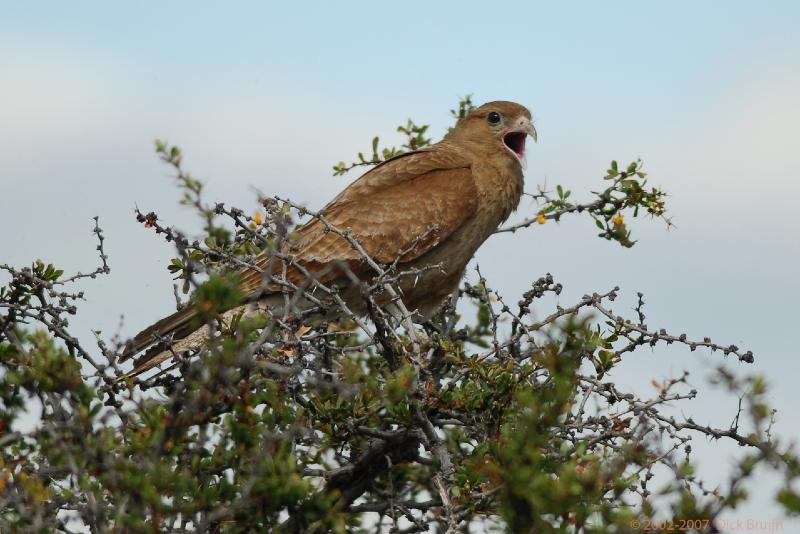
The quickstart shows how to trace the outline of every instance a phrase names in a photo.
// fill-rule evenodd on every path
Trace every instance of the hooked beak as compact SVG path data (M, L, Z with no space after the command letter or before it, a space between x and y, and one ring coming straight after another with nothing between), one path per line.
M527 166L525 150L526 139L529 134L535 143L538 138L537 133L530 120L526 117L521 117L517 122L516 126L510 129L503 134L502 138L504 146L515 156L524 170Z

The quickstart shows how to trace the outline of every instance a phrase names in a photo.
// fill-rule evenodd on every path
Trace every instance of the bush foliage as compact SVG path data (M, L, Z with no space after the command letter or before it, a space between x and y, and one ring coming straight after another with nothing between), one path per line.
M777 498L789 514L800 513L800 495L795 491L798 463L795 451L771 434L774 411L767 405L764 380L721 363L711 387L724 389L739 412L733 425L701 426L688 415L698 392L690 386L686 375L654 382L654 393L647 398L625 390L611 380L615 366L644 347L671 344L707 349L748 364L755 359L749 351L647 327L642 298L629 318L612 309L619 288L593 293L566 307L549 304L563 289L548 273L531 282L529 291L509 302L477 271L433 320L412 325L378 307L373 296L390 289L400 273L394 265L375 265L375 276L362 287L369 317L353 316L332 287L324 287L314 310L221 319L221 313L239 300L234 272L263 250L278 256L299 220L320 215L281 197L263 198L256 214L203 200L203 185L184 170L181 150L159 140L156 152L173 170L185 204L197 211L204 224L203 235L194 237L162 224L157 214L135 211L140 223L176 246L169 268L189 300L178 305L197 307L216 332L199 355L182 354L146 378L133 378L117 363L124 341L97 336L92 346L68 324L83 296L77 285L110 272L102 231L95 219L100 265L91 273L70 275L37 259L30 267L0 266L7 276L0 293L0 521L1 531L72 532L88 527L93 532L223 531L340 532L350 531L435 532L483 531L605 533L649 530L667 520L679 530L713 531L715 519L747 498L755 470L762 465L778 471L785 481ZM650 186L639 161L624 166L613 161L587 202L578 203L564 187L532 193L539 211L499 232L529 232L539 225L571 215L586 217L600 230L599 236L627 247L635 245L624 219L642 214L665 219L665 193ZM694 438L731 441L742 446L727 484L711 487L696 475L691 443ZM406 139L400 147L383 147L376 136L370 154L334 166L335 175L364 168L402 152L429 145L428 128L410 121L397 129ZM452 113L457 119L472 107L467 98ZM286 287L287 300L302 289Z

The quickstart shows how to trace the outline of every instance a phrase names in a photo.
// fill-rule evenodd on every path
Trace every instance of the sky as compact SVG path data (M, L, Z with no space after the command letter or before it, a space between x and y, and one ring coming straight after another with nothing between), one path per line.
M550 271L566 288L559 302L567 306L586 293L622 287L616 311L629 314L638 290L647 295L648 324L753 350L755 365L729 364L734 370L764 374L771 386L770 402L779 409L776 433L786 439L798 438L797 382L800 366L795 338L800 266L800 180L797 169L800 158L800 2L395 2L241 2L223 7L212 2L0 2L0 263L27 264L37 257L71 271L94 269L93 215L101 217L112 274L85 285L87 301L71 325L90 344L92 330L130 335L174 309L171 277L165 268L174 251L135 221L133 207L157 212L162 222L198 230L198 220L178 205L179 193L152 151L154 138L166 139L184 149L186 168L207 183L207 198L255 210L257 189L319 208L356 176L331 177L331 165L367 149L374 134L391 143L400 140L393 129L410 117L430 125L436 138L451 124L448 112L462 95L472 94L475 101L514 100L532 109L540 143L528 148L527 188L561 183L579 199L588 199L611 159L627 162L641 157L653 184L666 188L676 229L646 218L629 221L638 244L630 250L598 239L592 221L577 217L488 240L474 259L493 286L512 302L539 276ZM639 352L614 370L613 380L648 394L650 378L676 375L686 368L703 394L691 408L696 420L725 426L735 413L736 403L703 391L704 380L722 356L674 348ZM775 482L766 474L757 482L751 503L727 517L764 520L779 516L769 501ZM735 448L697 442L698 459L711 478L725 472ZM516 218L535 213L536 208L524 199Z

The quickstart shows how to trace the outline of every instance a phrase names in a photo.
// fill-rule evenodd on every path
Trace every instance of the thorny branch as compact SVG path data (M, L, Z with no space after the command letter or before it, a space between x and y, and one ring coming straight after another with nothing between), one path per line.
M24 268L0 266L11 280L0 291L0 351L6 395L0 416L3 474L0 478L0 526L67 529L73 519L98 531L151 527L155 530L186 531L238 528L322 531L369 523L385 530L417 532L436 524L452 533L500 516L508 524L583 528L592 517L613 525L656 514L655 482L676 483L674 506L691 501L697 516L712 518L741 499L741 489L760 460L785 469L788 482L796 475L796 459L770 436L772 416L763 400L764 384L720 370L718 382L741 399L734 426L705 426L682 414L698 395L685 374L658 382L653 396L634 395L608 379L626 356L644 346L682 345L693 351L703 347L753 363L752 352L647 327L641 294L632 317L622 317L610 309L621 289L587 295L567 307L547 303L563 289L550 274L538 278L513 306L477 271L478 284L466 283L437 317L423 323L404 306L396 281L419 274L373 261L349 230L334 227L323 215L278 197L263 200L264 213L248 217L242 210L202 201L202 186L181 169L181 153L162 143L158 148L205 224L206 239L194 239L161 223L157 215L136 210L137 220L174 245L178 254L169 267L195 300L198 290L225 289L224 272L249 267L283 289L287 307L279 316L266 309L227 322L211 318L216 332L200 355L181 354L141 381L118 382L125 371L116 364L124 339L96 337L97 348L85 346L67 327L84 293L71 291L77 281L109 273L101 229L95 220L100 265L93 273L68 276L41 261ZM349 309L335 287L311 278L302 288L286 279L284 264L301 268L287 251L295 223L304 217L314 218L346 240L374 273L360 283L368 314L363 318ZM725 488L709 489L689 471L692 438L734 442L748 452ZM546 219L583 211L615 217L626 199L603 195L591 205L564 205L545 214ZM11 424L33 399L42 406L42 418L32 431L12 430ZM301 297L315 304L310 311L295 306ZM389 295L395 310L388 310L377 295ZM477 311L475 320L465 319L464 309Z

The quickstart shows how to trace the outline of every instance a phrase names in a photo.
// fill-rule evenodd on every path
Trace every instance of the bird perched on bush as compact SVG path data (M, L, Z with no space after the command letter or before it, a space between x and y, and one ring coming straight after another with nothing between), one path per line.
M246 297L237 310L259 303L277 312L284 304L284 289L287 285L313 291L316 284L336 285L348 308L361 315L367 310L359 283L374 276L375 272L365 255L378 264L396 264L399 272L406 271L414 274L400 278L397 284L404 306L421 316L430 316L457 287L467 265L478 248L516 208L522 195L527 136L537 137L526 107L511 102L497 101L482 105L465 115L442 141L418 150L400 155L377 165L352 183L320 211L320 215L298 229L279 266L274 266L274 255L267 250L254 260L255 268L245 268L238 273L241 293ZM167 317L140 332L127 346L122 357L123 361L149 348L136 362L132 374L138 374L170 358L173 354L195 349L206 340L208 326L198 323L196 307L190 306ZM164 340L169 340L172 345L168 351ZM275 280L279 273L283 276L280 282Z

